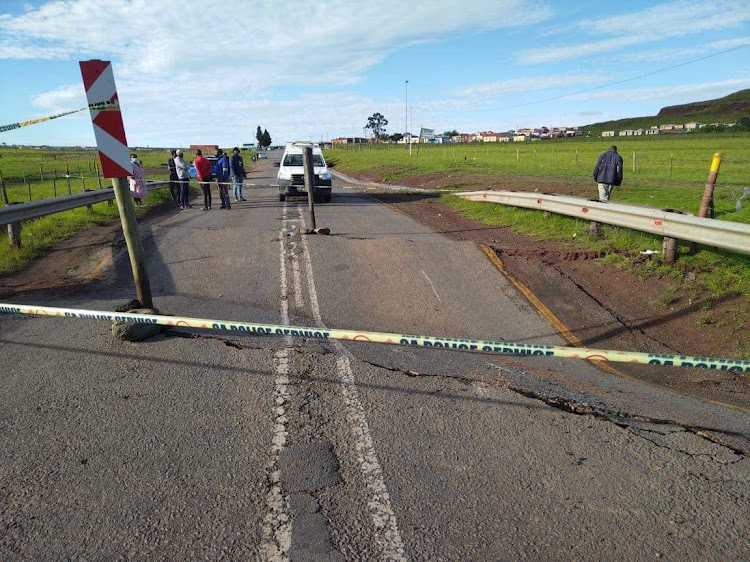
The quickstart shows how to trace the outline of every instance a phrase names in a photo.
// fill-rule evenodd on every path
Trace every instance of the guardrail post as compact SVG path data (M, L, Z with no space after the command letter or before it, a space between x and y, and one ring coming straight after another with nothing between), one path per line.
M663 242L662 252L663 256L663 263L672 265L671 264L675 263L677 256L677 240L673 238L669 237L664 237Z
M8 233L9 243L12 248L21 248L22 244L21 237L21 223L12 223L7 225L7 229Z

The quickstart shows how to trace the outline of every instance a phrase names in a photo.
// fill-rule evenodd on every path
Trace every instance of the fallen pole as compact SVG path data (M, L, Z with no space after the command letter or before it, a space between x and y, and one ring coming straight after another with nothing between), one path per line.
M639 352L594 349L590 348L541 345L502 341L478 340L364 331L270 324L263 324L187 317L138 314L0 303L0 313L78 319L84 319L156 324L172 327L184 327L225 332L237 334L242 333L256 335L286 335L327 340L340 340L488 353L514 355L549 356L587 360L631 363L722 370L737 372L750 372L750 361L668 354L651 354Z

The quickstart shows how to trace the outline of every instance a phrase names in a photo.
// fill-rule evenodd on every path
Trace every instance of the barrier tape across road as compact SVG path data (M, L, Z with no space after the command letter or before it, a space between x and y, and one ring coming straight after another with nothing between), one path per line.
M79 319L105 320L124 322L156 324L171 327L186 327L233 333L243 333L257 335L287 335L327 340L340 340L466 351L472 351L496 354L547 356L588 360L724 370L735 372L750 372L750 361L668 354L661 354L530 344L502 341L477 340L338 329L323 329L312 327L249 323L223 320L145 314L115 313L100 311L0 303L0 313Z

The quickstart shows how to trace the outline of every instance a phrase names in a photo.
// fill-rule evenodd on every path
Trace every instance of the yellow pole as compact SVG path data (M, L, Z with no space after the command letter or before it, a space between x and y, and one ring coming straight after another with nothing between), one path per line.
M722 154L718 152L713 155L707 183L706 183L702 200L699 213L699 217L706 217L710 214L710 218L714 218L714 207L713 194L714 188L718 175L722 159Z

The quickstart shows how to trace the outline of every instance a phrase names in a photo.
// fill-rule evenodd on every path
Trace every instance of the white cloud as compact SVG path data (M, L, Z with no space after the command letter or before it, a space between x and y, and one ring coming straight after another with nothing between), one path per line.
M573 73L568 74L537 76L525 78L518 78L475 85L453 91L452 93L458 96L472 99L481 98L491 98L506 94L548 90L554 88L569 87L579 85L590 85L604 81L608 78L602 74L587 74Z
M607 39L569 45L552 45L547 47L522 50L518 52L518 60L523 64L533 64L582 58L591 55L618 50L625 47L659 41L664 39L711 31L722 31L733 28L743 29L750 20L750 11L747 0L727 0L719 6L712 2L690 1L681 0L674 2L657 5L644 10L628 14L581 21L567 30L568 33L612 36Z
M39 94L33 97L31 101L32 105L46 109L52 112L63 111L87 106L85 91L82 84L76 84L61 87L51 91Z
M662 101L691 99L710 99L717 96L726 95L737 90L750 87L750 77L731 79L721 81L673 86L640 88L628 90L605 90L573 95L566 99L573 101L578 101L598 99L605 99L617 102L649 101Z
M140 144L161 142L155 139L191 139L217 136L216 142L235 141L238 134L251 139L256 125L268 124L270 132L280 138L319 137L322 129L352 119L359 135L363 117L388 106L383 103L341 93L297 95L311 86L327 90L360 82L367 71L403 47L459 34L534 24L549 18L552 12L544 0L477 0L458 7L453 0L436 0L417 4L394 0L371 2L331 0L324 3L272 2L233 0L198 7L180 0L54 0L18 16L0 15L0 46L13 46L1 58L81 59L92 58L112 59L129 139ZM35 96L35 104L56 109L74 92L71 85ZM72 105L79 105L73 96L69 98ZM241 126L252 130L236 132Z

